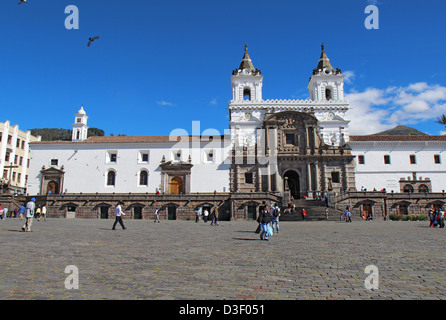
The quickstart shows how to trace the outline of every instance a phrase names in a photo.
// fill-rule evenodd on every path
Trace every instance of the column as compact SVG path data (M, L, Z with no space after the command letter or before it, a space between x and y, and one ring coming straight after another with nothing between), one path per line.
M315 190L313 191L319 192L321 191L320 187L320 183L319 168L319 163L317 160L314 165L315 167L315 172L314 176L315 184Z
M310 200L311 199L313 198L312 181L311 164L309 163L307 163L307 196Z

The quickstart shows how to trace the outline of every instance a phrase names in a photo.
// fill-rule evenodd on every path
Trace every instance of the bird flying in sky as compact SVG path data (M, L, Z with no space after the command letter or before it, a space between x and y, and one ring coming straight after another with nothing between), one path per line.
M27 3L27 0L22 0L17 4L21 5L19 4Z
M90 46L93 41L99 39L99 37L97 36L95 37L90 37L89 39L88 46Z

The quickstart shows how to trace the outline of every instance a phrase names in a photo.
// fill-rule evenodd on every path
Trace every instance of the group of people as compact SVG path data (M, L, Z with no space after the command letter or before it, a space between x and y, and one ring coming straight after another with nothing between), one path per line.
M19 217L22 221L25 217L25 224L21 227L22 231L31 232L31 228L33 219L39 221L43 218L45 222L47 219L47 210L45 205L42 206L38 205L36 209L36 200L37 199L33 198L25 204L11 211L6 207L3 208L0 204L0 220L5 220L5 218L15 218Z
M275 203L271 205L267 205L264 200L262 204L259 208L259 213L257 221L259 225L255 233L260 233L260 239L268 241L273 234L275 229L277 234L279 231L279 224L280 210L279 206Z
M204 212L201 207L196 210L195 211L195 222L198 223L202 218L203 220L203 222L207 223L209 219L210 214L208 210L205 207ZM218 208L215 208L214 212L211 215L211 225L215 225L215 226L219 225L218 216Z
M445 224L444 219L445 221L445 213L441 208L439 209L430 209L429 214L430 223L430 227L435 227L444 228Z
M352 215L350 209L350 208L348 205L345 210L343 216L342 213L340 219L342 220L343 218L345 222L352 222L352 218L351 220Z

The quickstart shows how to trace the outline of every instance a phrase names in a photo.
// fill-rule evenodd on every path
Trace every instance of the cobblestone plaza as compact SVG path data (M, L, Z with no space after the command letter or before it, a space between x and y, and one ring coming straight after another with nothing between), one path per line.
M0 280L0 300L50 300L57 299L155 300L159 299L220 300L224 299L241 300L319 300L334 299L357 300L384 299L446 299L446 255L444 248L445 230L428 228L428 222L357 221L352 223L338 222L280 222L280 234L272 236L269 241L261 241L255 231L258 224L254 221L238 221L222 222L217 227L204 222L182 221L124 220L127 229L110 230L114 220L52 219L33 222L33 232L21 232L22 220L9 218L0 222L0 236L3 241ZM379 279L377 290L366 290L365 281L369 274L364 271L369 264L377 267ZM66 266L77 266L79 289L67 289L64 284L70 274L65 272Z

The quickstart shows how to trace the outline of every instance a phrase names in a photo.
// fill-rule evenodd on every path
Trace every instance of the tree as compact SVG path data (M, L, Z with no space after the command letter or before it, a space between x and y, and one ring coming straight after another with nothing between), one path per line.
M438 123L446 126L446 115L443 114L440 118L439 116L435 122L437 122Z

